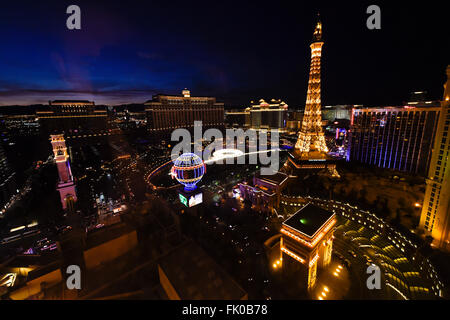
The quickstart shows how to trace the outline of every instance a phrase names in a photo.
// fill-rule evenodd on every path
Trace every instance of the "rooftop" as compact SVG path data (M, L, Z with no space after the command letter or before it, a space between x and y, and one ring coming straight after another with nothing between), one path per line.
M272 175L257 175L257 178L261 180L270 182L271 183L279 185L280 184L287 178L288 178L288 175L285 174L280 172L278 172Z
M315 205L308 203L289 218L282 224L301 232L311 238L321 229L324 224L334 216L334 213L321 208Z
M100 229L95 230L88 233L86 241L86 250L87 250L112 240L120 237L131 232L135 231L135 229L128 225L124 223L118 223L113 225L107 226Z
M223 270L212 258L207 255L203 249L193 242L190 242L174 251L167 256L161 259L160 266L163 271L181 299L196 300L208 299L235 300L243 298L247 293L232 279L230 275Z

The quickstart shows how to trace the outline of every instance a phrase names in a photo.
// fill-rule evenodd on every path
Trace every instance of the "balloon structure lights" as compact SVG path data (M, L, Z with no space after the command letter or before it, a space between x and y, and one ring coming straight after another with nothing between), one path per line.
M196 185L202 178L206 171L206 167L204 163L200 157L193 153L184 153L177 158L174 162L171 172L172 178L178 179L176 180L183 185L185 191L191 191L196 189Z

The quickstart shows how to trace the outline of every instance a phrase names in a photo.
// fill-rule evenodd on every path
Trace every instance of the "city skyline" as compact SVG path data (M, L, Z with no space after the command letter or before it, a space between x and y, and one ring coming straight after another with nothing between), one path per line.
M445 28L445 19L440 19L441 10L435 5L423 8L409 4L404 8L385 4L381 6L382 30L368 30L366 26L366 3L329 6L304 5L302 10L293 10L289 4L273 5L262 3L257 6L248 4L211 6L199 1L188 5L176 2L166 5L141 3L124 8L112 1L104 5L80 2L82 25L80 30L68 30L65 26L67 4L57 2L47 2L39 5L28 3L26 12L16 5L8 4L1 14L3 26L0 30L5 50L0 53L2 73L0 77L0 105L26 105L46 102L52 99L84 99L103 104L143 103L157 93L176 94L185 86L198 96L216 96L227 105L234 106L248 105L249 101L261 98L281 98L294 108L303 108L306 95L309 53L302 44L310 41L313 23L319 10L323 21L325 39L323 69L327 72L322 82L328 89L322 98L324 105L346 104L383 105L399 105L408 99L409 91L428 91L431 100L442 97L442 84L445 78L446 50L433 50L434 45L442 40L438 30ZM234 17L232 23L228 18L232 13Z
M445 41L446 21L436 6L391 6L371 3L322 5L307 2L300 11L287 3L139 3L97 2L4 5L8 15L0 14L0 37L5 35L0 57L0 178L0 300L154 300L167 316L245 315L277 317L280 300L287 302L283 309L299 316L298 300L448 300L450 296L450 70ZM4 106L13 101L38 104ZM175 301L167 307L161 300Z

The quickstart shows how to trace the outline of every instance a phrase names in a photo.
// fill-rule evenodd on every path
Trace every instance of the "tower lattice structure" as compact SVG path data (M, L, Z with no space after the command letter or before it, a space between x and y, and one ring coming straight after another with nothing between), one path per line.
M311 50L311 61L307 95L305 111L298 138L295 147L300 152L301 158L306 159L313 157L316 158L325 158L328 151L325 140L322 128L321 105L321 59L322 47L324 43L322 40L322 23L318 20L313 35L313 41L310 46Z

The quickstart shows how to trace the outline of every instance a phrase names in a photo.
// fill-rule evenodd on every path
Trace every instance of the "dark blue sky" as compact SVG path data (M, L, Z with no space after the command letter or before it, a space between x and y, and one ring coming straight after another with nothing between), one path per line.
M366 7L372 2L358 1L352 2L336 1L328 3L317 1L306 2L218 1L201 2L195 1L126 1L61 1L16 1L10 4L2 3L0 13L0 105L43 103L55 99L88 99L100 104L143 102L156 93L178 94L185 86L195 95L212 95L229 105L244 106L254 99L265 98L281 98L294 108L302 108L306 97L310 52L309 47L317 11L320 11L324 28L323 71L323 105L340 104L395 105L407 100L410 91L428 90L431 99L441 98L446 64L450 64L449 55L448 24L442 2L429 1L419 4L404 2L395 6L378 2L382 13L382 29L373 31L366 29ZM66 7L74 3L81 7L81 30L67 30L66 25Z

